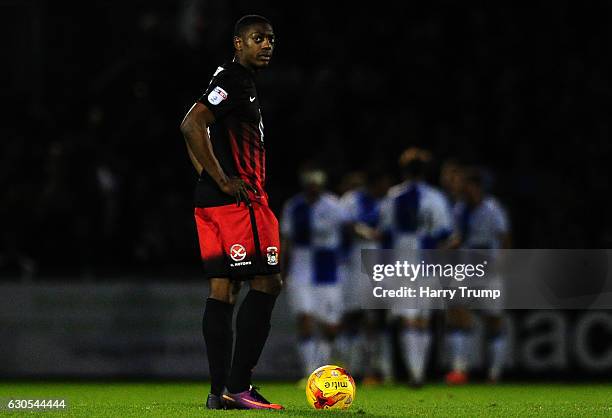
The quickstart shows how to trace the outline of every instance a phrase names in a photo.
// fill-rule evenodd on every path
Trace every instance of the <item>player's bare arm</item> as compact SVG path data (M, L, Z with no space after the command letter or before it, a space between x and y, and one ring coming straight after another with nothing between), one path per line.
M378 241L382 239L382 233L375 228L371 227L365 223L361 222L355 222L350 225L351 230L354 236L364 239L369 240L373 240Z
M241 201L248 202L248 191L257 192L255 188L241 179L228 177L224 172L214 154L212 144L208 132L208 126L215 121L214 115L206 106L200 103L195 103L184 118L180 126L181 131L185 139L189 156L194 167L200 176L204 169L213 179L223 192L235 197L237 205Z
M460 248L463 242L463 238L459 233L455 232L454 232L445 240L439 243L438 248L443 250L456 249Z

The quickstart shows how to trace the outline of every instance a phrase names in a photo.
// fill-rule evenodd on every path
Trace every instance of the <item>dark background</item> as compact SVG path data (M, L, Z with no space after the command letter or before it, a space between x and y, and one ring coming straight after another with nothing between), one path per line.
M492 190L509 210L516 248L609 248L612 240L608 179L610 155L611 67L610 7L607 3L549 2L520 7L511 1L472 6L461 2L413 2L401 6L388 1L364 6L332 2L162 1L66 3L39 1L0 1L0 20L3 31L3 69L9 82L2 89L3 115L0 127L0 277L102 277L119 274L181 276L199 273L198 250L191 205L195 177L178 127L183 116L208 83L217 66L232 57L231 36L234 22L245 13L261 13L273 22L278 42L271 68L258 76L258 87L266 129L268 192L277 214L284 200L298 191L296 170L304 161L315 160L329 170L331 190L337 190L343 174L383 160L394 175L399 151L412 144L432 149L438 165L450 156L488 167L494 180Z

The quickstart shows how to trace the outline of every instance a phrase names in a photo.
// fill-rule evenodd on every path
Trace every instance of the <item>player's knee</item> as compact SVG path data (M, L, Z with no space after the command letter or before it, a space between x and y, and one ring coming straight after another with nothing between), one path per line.
M490 336L496 336L502 333L503 333L503 321L501 317L491 316L490 316L486 318L487 332Z
M297 318L297 323L298 333L301 338L311 338L314 334L314 320L310 315L306 314L300 314Z
M341 322L342 327L344 331L350 334L356 334L360 330L363 323L363 312L359 311L351 311L353 312L348 312L344 314Z
M322 333L323 337L324 338L329 341L331 341L335 338L338 333L339 329L339 324L333 323L329 324L323 324L321 328Z
M422 317L418 317L420 318L416 318L414 322L414 327L418 330L425 330L427 329L429 325L429 321L428 318Z
M269 281L269 293L276 295L278 295L281 293L283 286L283 281L279 274L275 276L271 277Z
M403 322L404 328L409 329L420 330L424 330L428 328L429 322L427 318L420 317L416 317L414 318L405 318Z
M233 291L233 287L232 283L227 279L210 279L210 287L209 298L215 299L227 303L235 303L236 296Z
M447 320L448 327L452 329L467 329L471 328L472 324L472 319L470 311L466 309L460 308L457 308L449 310Z
M222 302L230 304L234 304L235 302L235 296L230 292L215 291L211 291L209 295L209 298L221 301Z
M275 275L269 276L261 276L254 278L251 282L251 288L262 292L274 295L279 295L281 291L283 286L283 282L279 274Z

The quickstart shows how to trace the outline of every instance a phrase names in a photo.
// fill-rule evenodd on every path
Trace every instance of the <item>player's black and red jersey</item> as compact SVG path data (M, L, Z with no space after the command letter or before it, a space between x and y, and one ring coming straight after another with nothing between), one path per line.
M265 197L265 157L263 125L253 73L239 63L231 62L218 68L205 92L198 100L208 108L215 115L215 122L208 128L214 153L225 173L229 176L239 177L253 185ZM235 198L222 192L216 183L204 170L197 184L195 194L195 207L213 207L235 203Z

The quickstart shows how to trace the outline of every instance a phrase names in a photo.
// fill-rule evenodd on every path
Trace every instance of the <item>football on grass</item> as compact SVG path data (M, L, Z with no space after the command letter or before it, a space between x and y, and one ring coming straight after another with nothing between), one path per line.
M316 409L345 409L351 406L354 400L356 388L354 380L350 374L344 369L338 366L332 365L325 365L315 370L310 376L307 382L306 389L306 396L309 404Z

